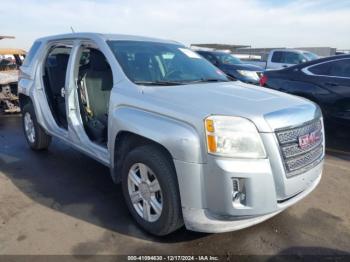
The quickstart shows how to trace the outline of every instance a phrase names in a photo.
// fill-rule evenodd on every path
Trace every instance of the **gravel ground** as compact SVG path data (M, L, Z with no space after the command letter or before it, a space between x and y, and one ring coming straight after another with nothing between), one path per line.
M187 231L183 229L165 238L156 238L146 234L136 226L128 213L122 198L120 187L111 182L108 168L85 156L59 141L55 139L47 152L35 153L28 148L23 137L20 118L16 116L0 116L0 254L136 254L203 254L220 255L247 254L251 255L304 254L350 254L350 154L342 151L350 151L346 140L334 144L339 147L330 149L327 154L324 173L320 184L314 192L302 201L272 219L250 228L234 232L218 234L204 234Z

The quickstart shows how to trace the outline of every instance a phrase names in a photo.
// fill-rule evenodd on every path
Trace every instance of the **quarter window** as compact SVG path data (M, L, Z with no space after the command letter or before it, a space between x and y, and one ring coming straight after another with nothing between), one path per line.
M310 67L309 70L310 72L316 75L329 75L330 71L330 63L322 63L324 64L320 64L315 66Z
M316 75L320 75L338 77L350 77L350 59L343 59L341 60L333 61L325 63L310 67L309 70L312 73Z

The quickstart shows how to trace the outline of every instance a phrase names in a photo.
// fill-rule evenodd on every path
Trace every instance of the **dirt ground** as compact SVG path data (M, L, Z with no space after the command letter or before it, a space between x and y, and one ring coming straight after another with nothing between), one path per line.
M22 132L20 116L0 116L0 254L134 254L170 254L174 255L205 254L209 255L258 254L272 255L283 254L350 254L350 154L342 151L350 151L347 140L333 143L327 154L323 178L317 189L305 199L272 219L250 228L234 232L218 234L204 234L191 232L183 229L165 238L156 238L146 234L135 225L129 214L122 198L120 187L113 184L107 168L55 139L47 152L36 153L30 150L26 144Z

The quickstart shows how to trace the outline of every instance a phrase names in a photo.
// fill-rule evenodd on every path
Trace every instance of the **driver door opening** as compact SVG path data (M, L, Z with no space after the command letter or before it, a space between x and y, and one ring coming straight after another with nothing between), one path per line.
M97 49L89 47L83 47L79 62L78 79L78 95L81 117L85 131L91 141L100 145L105 146L107 145L108 126L108 113L110 94L113 84L113 77L110 65L101 51Z

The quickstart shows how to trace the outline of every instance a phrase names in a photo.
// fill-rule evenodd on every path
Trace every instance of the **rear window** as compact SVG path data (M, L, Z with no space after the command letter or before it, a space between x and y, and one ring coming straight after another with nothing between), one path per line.
M32 61L34 57L39 49L40 45L41 47L41 42L37 42L39 41L35 42L34 43L30 49L30 50L27 55L23 63L23 66L28 66Z
M350 78L350 59L343 59L345 60L341 60L335 61L331 63L330 74L331 76L344 77Z

